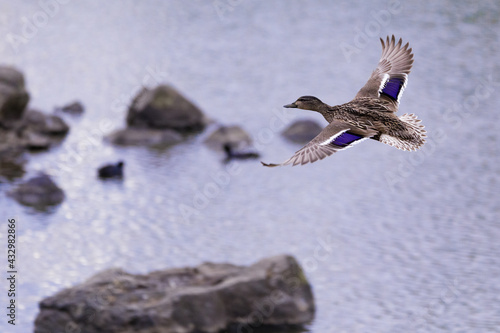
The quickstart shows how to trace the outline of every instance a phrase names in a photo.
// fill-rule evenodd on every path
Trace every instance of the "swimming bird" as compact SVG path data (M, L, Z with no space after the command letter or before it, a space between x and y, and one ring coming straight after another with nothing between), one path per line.
M98 169L98 176L101 178L119 178L123 177L123 170L124 162L120 161L116 164L112 164L106 165Z
M412 50L407 42L403 47L401 38L397 43L393 34L392 38L387 37L386 42L381 37L382 54L377 67L372 73L366 84L361 88L353 100L342 105L330 106L313 96L302 96L293 103L283 106L287 108L297 108L319 112L330 123L320 133L305 146L295 153L292 157L280 164L268 164L261 162L264 166L273 167L283 165L302 165L320 160L338 151L346 149L367 139L373 139L392 146L399 149L411 151L419 149L425 142L426 132L420 120L413 114L404 114L399 117L395 114L398 110L401 97L408 81L408 77L414 60Z

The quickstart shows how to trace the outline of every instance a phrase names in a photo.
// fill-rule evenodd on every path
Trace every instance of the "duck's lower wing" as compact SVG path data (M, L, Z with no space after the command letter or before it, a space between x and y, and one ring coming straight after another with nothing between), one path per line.
M302 165L315 162L333 154L338 151L346 149L376 134L375 132L367 131L363 131L343 122L334 121L326 127L312 140L305 146L296 152L292 157L280 164L269 164L261 162L264 166L271 167L286 165Z

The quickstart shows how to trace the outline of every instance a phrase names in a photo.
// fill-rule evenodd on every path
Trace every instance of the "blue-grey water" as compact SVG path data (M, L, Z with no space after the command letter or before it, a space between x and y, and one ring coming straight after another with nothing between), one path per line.
M207 261L247 264L272 254L291 253L301 262L312 285L317 305L316 318L309 328L315 332L500 332L500 22L499 1L260 1L252 0L180 1L45 1L0 1L0 62L23 70L31 96L30 107L47 111L78 98L87 109L81 118L66 118L72 129L63 144L49 152L29 155L25 179L44 169L66 192L66 201L54 210L43 213L23 207L4 195L15 184L0 184L1 247L6 248L6 219L15 217L18 222L18 314L14 328L1 313L0 332L30 332L40 300L77 283L108 267L122 267L131 272L145 273L153 270L197 264ZM381 50L378 37L393 34L411 43L416 58L399 113L416 113L426 126L430 140L420 152L407 153L371 140L314 164L302 167L264 168L255 160L227 166L221 163L223 156L201 144L208 131L170 149L118 148L105 144L101 138L112 130L123 127L128 102L142 86L172 83L217 123L242 125L251 135L265 162L282 162L301 147L284 141L278 133L294 119L309 118L325 124L320 115L297 109L284 114L282 106L302 95L315 95L331 105L350 101L377 64ZM95 176L97 166L122 158L126 163L124 182L101 182ZM6 289L0 292L1 309L7 304Z

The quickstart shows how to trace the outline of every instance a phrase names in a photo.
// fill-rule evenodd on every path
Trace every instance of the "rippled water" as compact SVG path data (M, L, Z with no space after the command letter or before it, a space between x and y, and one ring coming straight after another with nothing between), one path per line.
M68 119L72 130L62 145L49 152L30 156L25 178L45 169L66 192L66 201L52 212L41 213L22 207L4 196L10 184L0 184L0 208L2 219L17 217L20 234L18 320L15 330L2 319L0 325L1 332L30 332L40 299L80 282L99 271L116 265L134 273L211 261L248 264L263 257L281 253L294 254L303 265L316 293L317 315L310 328L314 332L500 332L500 204L499 200L500 158L500 61L500 4L496 1L335 1L222 1L224 12L218 12L211 1L132 1L106 2L96 0L63 4L18 44L9 42L8 34L22 35L25 20L43 16L39 2L0 2L1 63L16 65L25 73L32 107L47 110L79 98L88 108L82 117ZM266 169L257 162L235 163L228 181L217 181L226 170L222 156L202 145L204 133L168 150L109 147L101 138L114 128L123 127L127 103L143 84L172 83L218 123L243 125L253 136L265 162L280 162L300 147L286 142L276 133L294 119L309 118L325 123L319 115L297 110L285 114L281 106L309 93L332 105L349 101L364 83L380 56L379 36L394 34L411 42L416 60L401 106L401 113L416 113L428 129L429 141L422 151L412 154L370 141L307 167ZM96 168L103 163L120 159L126 162L124 182L102 182L95 178ZM196 205L196 213L182 215L182 210ZM0 234L5 243L6 225L2 223ZM0 292L2 304L7 304L5 292Z

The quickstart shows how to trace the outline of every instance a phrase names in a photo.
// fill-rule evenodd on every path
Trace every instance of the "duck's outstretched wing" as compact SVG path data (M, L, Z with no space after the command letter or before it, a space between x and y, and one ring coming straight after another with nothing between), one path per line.
M390 40L388 36L386 42L381 39L382 49L382 54L380 60L376 69L372 72L371 76L363 88L357 94L355 98L365 97L378 98L388 101L390 111L395 112L398 110L399 102L408 80L408 76L411 70L413 62L413 55L408 43L403 46L401 38L396 44L394 34Z
M305 146L296 152L292 157L280 164L269 164L261 162L264 166L271 167L286 165L302 165L315 162L333 154L334 153L341 150L346 149L374 135L375 133L359 130L344 122L334 121L326 127L312 140Z

